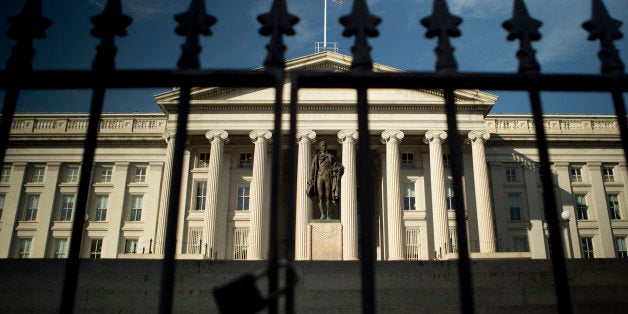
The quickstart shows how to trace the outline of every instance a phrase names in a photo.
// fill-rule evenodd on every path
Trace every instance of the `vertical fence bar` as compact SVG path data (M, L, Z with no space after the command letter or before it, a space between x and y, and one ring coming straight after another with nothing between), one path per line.
M93 92L87 131L84 146L82 167L80 175L74 218L72 225L72 231L70 241L70 245L65 272L60 313L72 313L75 300L79 268L79 264L80 250L82 241L86 215L88 199L91 182L91 175L93 167L95 151L97 144L97 136L100 126L100 119L104 100L105 92L105 88L96 88Z
M3 165L6 152L8 145L13 116L14 116L19 96L19 89L11 88L6 91L5 98L3 104L2 116L0 119L0 134L5 134L4 136L0 136L0 166Z
M296 129L297 131L298 91L298 80L292 79L289 114L290 114L289 122L290 126L288 139L289 143L289 147L287 167L288 173L287 183L288 211L286 227L287 236L286 259L290 262L294 261L295 257L295 239L296 203L296 170L297 150ZM294 313L295 306L294 297L294 289L289 289L286 294L285 313ZM294 282L296 274L290 267L286 267L286 283Z
M362 313L369 314L375 313L376 309L375 290L375 262L376 258L375 245L375 222L377 217L374 211L373 202L371 165L370 142L368 120L368 110L367 87L360 87L357 90L358 139L358 153L357 176L358 185L362 191L359 195L358 200L358 205L363 214L359 222L362 231L360 265L361 263L362 297Z
M457 111L455 105L454 90L445 88L444 93L448 131L451 167L452 177L453 175L454 202L456 217L456 224L459 260L458 261L458 269L460 284L460 293L462 309L463 313L473 313L474 309L472 283L472 274L470 268L470 264L468 242L466 230L465 208L464 205L462 183L462 166L463 168L461 143L457 123Z
M529 94L536 134L537 146L539 153L541 171L543 188L543 199L547 217L550 236L549 239L552 249L550 253L553 269L555 293L557 298L557 306L559 313L571 313L572 309L571 302L570 293L565 266L565 260L563 246L559 224L558 214L554 192L552 174L550 168L550 163L546 133L544 128L543 113L541 105L540 94L538 90L529 90Z
M269 293L275 292L278 288L279 275L277 266L278 266L280 250L279 235L279 214L281 213L279 209L279 196L281 157L281 146L282 104L283 82L283 73L279 70L273 69L272 72L276 75L275 82L275 100L274 109L273 150L271 174L271 196L270 219L270 234L269 257ZM278 309L278 302L277 298L271 298L269 305L269 313L277 313Z
M183 86L180 91L180 100L177 112L177 121L174 148L174 152L172 158L172 164L171 189L169 197L169 204L166 231L164 257L161 281L161 289L159 307L160 313L165 314L172 312L175 271L175 255L178 211L181 188L181 180L183 168L183 158L187 134L187 125L189 112L190 90L190 86Z

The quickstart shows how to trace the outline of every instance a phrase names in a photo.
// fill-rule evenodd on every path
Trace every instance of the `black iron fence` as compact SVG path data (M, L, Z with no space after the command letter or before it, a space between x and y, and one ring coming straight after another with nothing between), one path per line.
M474 311L472 280L462 197L462 159L454 95L454 89L475 89L528 91L535 126L543 126L543 111L539 95L541 91L586 91L611 93L620 131L624 155L628 157L628 131L623 93L628 91L628 78L613 41L623 36L619 31L620 22L611 18L601 0L592 0L592 17L582 27L590 33L589 40L600 40L601 75L542 75L531 42L540 39L539 29L541 22L530 17L522 0L514 0L513 17L502 25L509 33L508 40L520 40L518 74L458 73L450 38L460 36L458 26L463 20L449 13L445 0L434 0L432 15L421 20L428 38L438 37L436 73L373 73L368 38L378 36L377 26L381 20L370 13L365 0L354 0L351 13L339 20L345 28L343 35L354 38L352 71L346 73L306 72L293 73L289 111L288 156L282 160L280 135L273 144L269 270L269 291L277 291L279 255L293 260L293 224L287 224L287 230L278 230L278 216L283 215L293 222L295 213L279 206L279 192L289 196L287 204L295 205L295 168L298 90L302 88L348 88L356 90L359 135L357 168L358 186L368 187L371 180L370 162L367 88L440 89L444 91L453 183L459 253L459 273L462 310L468 314ZM99 123L106 89L180 86L180 99L172 164L160 303L161 313L171 313L175 270L174 258L182 166L191 88L197 86L236 87L269 87L275 89L274 134L281 134L282 97L284 78L284 52L283 35L294 35L293 25L299 20L287 12L286 0L274 0L269 12L258 17L261 35L270 37L267 57L262 71L199 70L200 35L211 35L211 27L217 20L206 13L204 0L192 0L188 11L177 15L176 33L186 38L176 70L115 71L115 37L127 35L125 29L132 19L122 13L120 0L109 0L102 14L92 17L93 28L91 34L100 40L91 71L32 71L31 64L35 51L32 44L34 38L43 38L51 21L41 14L41 0L27 0L22 12L9 19L10 27L8 35L16 41L5 71L0 71L0 87L6 91L0 127L0 162L4 159L9 140L8 136L20 91L24 89L93 89L91 107L82 165L62 300L61 312L72 312L76 293L80 246ZM559 224L551 177L547 142L544 127L536 127L536 136L539 153L545 204L550 235L551 254L559 312L571 312L570 290L567 282L561 238ZM364 215L361 220L362 310L366 313L375 313L375 215L371 193L360 193L358 203ZM287 172L288 184L281 186L276 183L282 170ZM287 311L293 310L294 298L289 291L285 298ZM279 235L285 231L290 242L280 247ZM269 304L269 312L277 312L278 305L276 299ZM294 274L288 270L287 281L291 282Z

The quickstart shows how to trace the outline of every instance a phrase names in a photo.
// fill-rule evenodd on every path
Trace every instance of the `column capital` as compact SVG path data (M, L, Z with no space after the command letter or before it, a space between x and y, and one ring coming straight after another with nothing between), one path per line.
M485 131L470 131L468 134L468 138L470 139L472 143L475 143L477 141L481 141L481 143L483 143L490 138L490 133Z
M312 130L298 130L296 134L296 136L297 142L304 141L313 141L316 137L317 133Z
M226 141L228 137L228 132L224 130L211 130L206 132L205 136L210 142L219 141Z
M249 133L249 137L250 137L253 143L255 143L259 141L266 141L271 139L272 138L272 134L270 131L266 130L254 130Z
M393 141L397 143L398 143L404 138L404 134L402 131L398 130L386 130L382 132L381 136L383 140L385 143Z
M358 139L359 135L359 134L357 130L342 130L337 133L338 137L338 142L342 144L343 143L348 140L354 141Z
M162 138L167 142L168 142L172 139L174 139L174 133L169 132L165 132L163 133L162 134Z
M424 143L428 144L431 142L438 141L438 143L442 143L447 137L447 133L444 131L440 130L436 130L434 131L426 131L425 136Z

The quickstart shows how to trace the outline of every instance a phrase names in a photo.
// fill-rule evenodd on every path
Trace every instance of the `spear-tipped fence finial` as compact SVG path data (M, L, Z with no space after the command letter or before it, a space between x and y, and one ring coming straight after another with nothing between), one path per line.
M513 14L512 18L506 21L502 25L502 27L509 32L507 40L512 41L518 39L520 40L520 45L519 50L516 55L519 61L519 73L523 74L528 73L540 73L540 66L535 57L536 52L533 48L531 44L532 41L537 41L541 39L541 35L538 29L542 26L542 22L530 17L526 6L523 0L514 0Z
M354 0L351 13L340 18L339 21L345 28L343 32L343 37L348 37L355 36L355 42L351 49L353 56L353 61L351 67L353 70L364 71L372 71L372 60L370 55L371 47L368 43L368 37L378 37L379 33L376 27L382 22L381 18L370 14L365 0Z
M450 14L448 7L445 0L434 0L433 5L432 15L424 18L420 22L427 30L425 34L426 38L432 38L438 36L438 44L435 50L437 57L436 70L439 72L453 72L457 71L457 64L453 54L455 49L450 45L449 37L459 37L461 33L458 27L463 21L461 18Z
M97 46L97 53L92 65L93 69L98 70L115 70L115 63L114 61L117 49L114 43L115 36L123 37L127 35L126 29L132 22L132 18L122 13L121 0L109 0L106 5L102 13L91 18L91 21L94 26L91 31L91 35L101 39L101 43Z
M206 13L205 0L192 0L188 10L185 12L175 15L175 19L179 24L175 30L178 35L186 36L186 40L182 46L182 53L178 61L178 67L182 69L198 69L200 65L199 55L202 49L199 43L199 35L209 36L213 34L209 28L217 22L216 18Z
M258 32L264 36L271 36L270 43L266 47L268 54L264 63L265 67L272 68L283 68L285 63L285 55L286 47L283 42L283 35L293 36L295 33L293 26L298 23L299 19L298 17L290 14L287 9L286 0L274 0L270 12L258 16L257 18L260 24L262 25Z
M619 29L622 24L622 22L611 17L608 12L602 0L592 0L591 20L584 22L581 26L589 32L588 40L593 41L599 39L601 46L598 56L601 62L601 74L624 74L625 66L619 55L619 50L616 49L613 41L623 38L623 35Z
M19 14L11 17L7 20L10 26L7 32L9 37L16 40L16 44L13 48L12 53L6 64L7 70L14 70L19 71L28 70L32 70L32 60L35 54L35 51L32 44L33 38L46 38L45 30L52 24L51 20L42 15L42 9L41 0L28 0Z

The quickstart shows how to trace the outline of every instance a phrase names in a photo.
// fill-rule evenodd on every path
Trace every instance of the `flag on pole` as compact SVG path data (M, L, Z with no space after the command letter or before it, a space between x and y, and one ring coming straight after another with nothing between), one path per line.
M333 0L333 1L338 3L341 4L343 3L343 0Z

